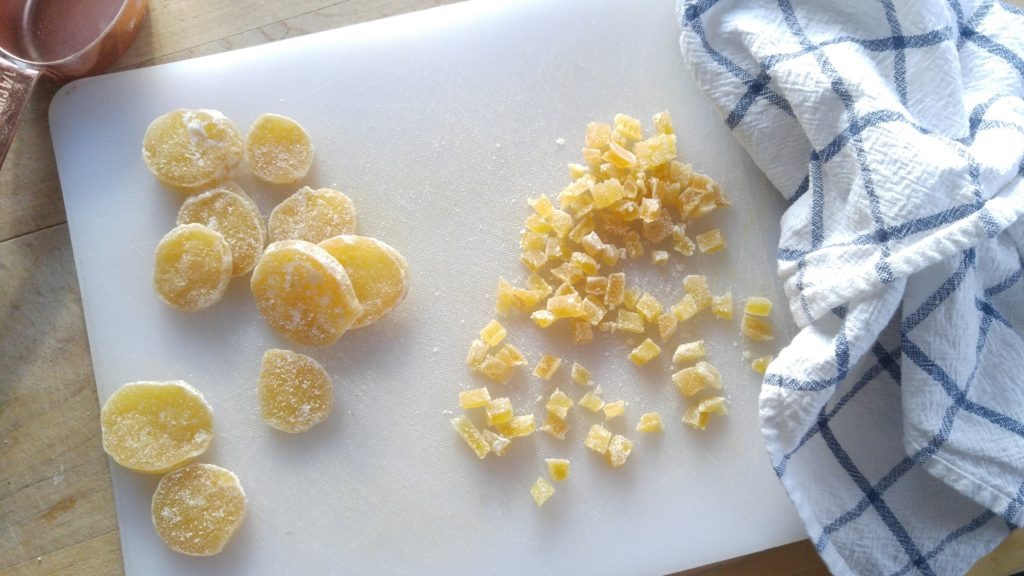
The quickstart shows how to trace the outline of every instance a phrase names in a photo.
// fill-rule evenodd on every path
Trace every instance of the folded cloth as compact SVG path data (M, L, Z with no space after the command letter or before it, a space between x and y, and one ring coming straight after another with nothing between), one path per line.
M720 110L729 128L790 204L782 219L778 261L793 317L801 330L770 366L762 386L759 410L764 440L776 472L793 501L819 553L835 574L960 574L1024 521L1024 257L1024 12L996 1L682 0L678 4L682 53L696 80Z

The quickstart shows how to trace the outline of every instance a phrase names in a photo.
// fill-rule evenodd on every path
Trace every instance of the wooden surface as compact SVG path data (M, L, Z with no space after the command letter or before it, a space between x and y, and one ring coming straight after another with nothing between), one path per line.
M100 446L97 398L75 271L47 122L48 105L58 86L44 79L34 94L0 176L0 575L33 576L47 574L114 575L123 573L107 460ZM125 69L179 60L268 42L442 4L450 0L150 0L150 12L134 45L114 69ZM720 576L747 574L811 575L828 573L806 541L686 572L691 575ZM1024 531L1018 531L971 571L976 576L998 576L1024 569ZM1011 1L1024 7L1024 0Z

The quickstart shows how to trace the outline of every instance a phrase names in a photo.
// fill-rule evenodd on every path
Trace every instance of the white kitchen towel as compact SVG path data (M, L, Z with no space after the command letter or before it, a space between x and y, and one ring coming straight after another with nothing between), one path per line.
M682 52L700 86L717 105L728 126L790 204L782 219L778 261L792 316L802 330L770 366L761 390L761 428L771 460L826 564L837 574L960 574L1024 521L1024 258L1024 12L996 1L800 0L681 0L678 5Z

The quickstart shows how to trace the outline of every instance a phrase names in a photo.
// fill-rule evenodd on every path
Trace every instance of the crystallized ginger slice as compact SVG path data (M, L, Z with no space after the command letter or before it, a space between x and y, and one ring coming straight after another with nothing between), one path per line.
M333 390L329 375L317 361L305 355L286 350L270 349L264 353L259 374L257 387L262 419L268 425L278 430L289 433L305 432L326 418L330 414L333 404Z
M175 228L162 238L156 249L153 283L158 296L167 304L182 311L191 312L208 307L220 300L226 290L232 274L233 260L230 246L220 233L200 224L184 224Z
M233 536L245 518L247 501L245 493L236 475L228 470L211 464L197 463L168 474L161 479L152 498L151 511L153 524L159 536L169 548L177 552L194 556L210 556L219 553Z
M396 250L382 241L368 237L352 235L340 235L320 242L319 246L332 255L345 269L359 302L363 308L363 314L353 323L352 328L360 328L375 322L393 310L406 296L408 289L408 265L403 256Z
M157 118L148 126L144 137L142 155L149 170L165 185L178 191L190 194L204 190L229 179L242 158L243 146L241 134L232 122L220 112L213 110L195 109L176 109Z
M204 452L213 437L213 413L202 394L183 381L143 381L124 384L107 399L101 411L101 429L103 449L119 464L134 471L146 473L163 473L186 463Z
M334 342L363 315L363 310L344 268L331 254L313 244L299 240L288 240L270 244L253 272L250 285L260 312L271 326L298 344L313 346L324 346Z
M271 242L292 239L299 239L314 243L318 243L335 236L355 234L357 228L355 207L350 198L342 192L326 188L315 190L308 187L303 187L276 206L271 212L268 227L269 238Z
M229 246L232 257L232 276L238 276L249 272L255 265L263 251L265 243L265 233L260 212L252 200L235 190L234 187L219 187L188 198L181 206L177 219L177 225L194 223L201 224L221 234Z
M245 142L245 157L253 173L261 180L276 184L284 184L298 181L305 177L312 164L314 156L314 148L310 136L301 125L292 118L275 114L266 113L258 116L249 129Z

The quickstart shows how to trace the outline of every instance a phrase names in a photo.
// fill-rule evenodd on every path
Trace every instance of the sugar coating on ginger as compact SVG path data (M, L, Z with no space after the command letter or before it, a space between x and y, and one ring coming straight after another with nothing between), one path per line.
M147 166L160 182L172 189L189 194L208 189L230 178L243 156L243 143L241 134L237 128L228 118L218 111L205 109L177 109L160 116L152 121L144 134L142 156Z
M257 388L262 420L270 426L285 433L300 433L308 430L328 417L333 407L333 390L330 377L321 365L313 358L289 350L271 349L264 352L259 373Z
M314 147L311 138L304 128L294 119L281 115L266 113L256 118L250 127L245 140L245 157L254 175L266 182L277 184L285 184L299 181L306 176L312 164L314 156Z
M243 522L246 514L247 497L235 473L215 465L197 463L185 467L168 474L161 479L152 498L151 511L153 524L161 540L171 549L177 552L193 556L210 556L221 552Z
M108 398L102 408L100 418L103 449L119 464L134 471L146 473L163 473L182 465L204 453L213 437L213 412L201 393L184 381L142 381L124 384Z
M211 306L221 299L232 276L233 262L231 248L222 234L201 224L178 225L163 237L156 248L153 278L153 286L160 299L171 307L187 312L192 312Z
M318 243L338 235L354 235L357 229L357 220L355 206L351 199L342 192L327 188L315 190L309 187L303 187L276 206L270 214L268 225L269 242L293 239L303 240L313 243Z
M319 246L332 255L345 269L357 298L364 311L353 324L352 328L360 328L371 324L381 319L397 307L404 299L408 291L409 281L408 265L404 257L395 249L382 241L372 238L354 235L339 235L320 242Z
M322 346L332 344L361 317L363 310L344 268L330 253L313 244L298 240L286 240L269 245L253 272L250 284L258 309L270 326L296 343L311 346Z
M220 187L187 198L180 208L177 219L177 225L192 224L201 224L221 234L228 245L232 256L232 276L238 276L249 272L256 264L265 246L265 233L261 215L255 204L236 185Z

